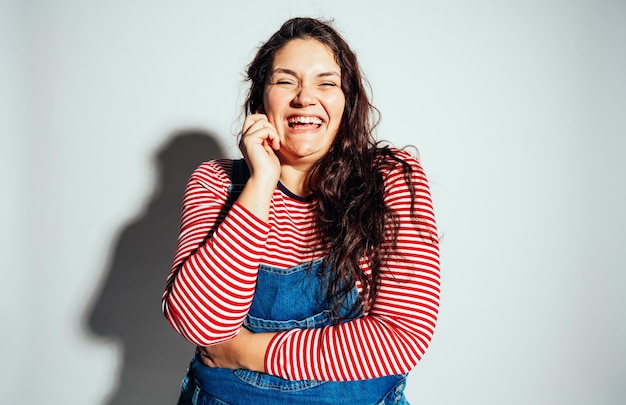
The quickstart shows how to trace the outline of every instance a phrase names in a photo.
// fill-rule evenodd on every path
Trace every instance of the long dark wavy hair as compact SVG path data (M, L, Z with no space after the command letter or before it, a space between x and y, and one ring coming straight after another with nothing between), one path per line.
M391 149L376 142L373 131L378 119L378 111L370 104L364 84L364 80L355 54L336 30L327 22L311 18L294 18L285 22L277 32L260 47L253 61L248 65L247 76L250 87L244 106L246 113L255 113L263 103L264 90L275 54L288 42L295 39L312 39L317 40L331 49L341 70L341 88L345 96L345 106L340 126L328 153L315 164L309 177L309 185L316 202L317 229L327 250L322 269L334 269L321 275L326 287L326 299L337 318L358 315L375 300L378 290L383 257L394 252L383 251L383 243L387 231L394 236L394 247L398 228L398 217L384 203L384 182L382 174L400 164L404 171L404 177L411 191L413 206L414 193L411 181L411 168L409 164L395 157ZM362 287L361 300L348 310L348 315L340 316L344 302L354 288L357 279ZM364 273L359 264L363 257L369 261L371 277Z

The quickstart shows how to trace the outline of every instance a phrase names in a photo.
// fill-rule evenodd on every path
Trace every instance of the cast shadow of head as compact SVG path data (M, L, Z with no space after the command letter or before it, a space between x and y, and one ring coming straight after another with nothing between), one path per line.
M182 198L185 186L192 172L201 162L211 159L225 157L214 136L200 130L179 131L157 154L158 176L157 188L142 213L121 231L115 243L99 294L93 300L85 320L87 333L99 339L113 340L121 345L122 360L114 390L104 402L108 405L119 404L174 404L178 398L180 383L195 348L171 328L161 311L160 301L177 240Z

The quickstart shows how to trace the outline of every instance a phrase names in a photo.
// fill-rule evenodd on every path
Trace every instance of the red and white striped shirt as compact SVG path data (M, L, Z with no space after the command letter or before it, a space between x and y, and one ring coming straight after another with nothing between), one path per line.
M184 196L180 232L174 261L163 297L163 310L171 325L189 341L200 346L214 345L233 338L242 326L253 298L258 267L262 264L276 267L287 268L321 257L324 251L315 235L313 202L293 195L279 185L273 193L268 222L260 220L236 202L225 216L222 209L228 197L232 161L223 159L203 163L192 175ZM395 150L395 154L413 167L413 182L416 195L415 209L422 225L418 230L410 221L410 194L399 168L385 174L385 203L399 214L401 221L397 243L398 254L385 259L381 269L381 281L378 296L364 316L347 322L321 328L280 332L271 340L265 359L266 373L293 380L306 379L341 381L364 379L408 372L416 365L429 345L437 320L440 292L439 255L434 214L428 183L419 162L407 152ZM369 265L363 261L361 265L368 272Z

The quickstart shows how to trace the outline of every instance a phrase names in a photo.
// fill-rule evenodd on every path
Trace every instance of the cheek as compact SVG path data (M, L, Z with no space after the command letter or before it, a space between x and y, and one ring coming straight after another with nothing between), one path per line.
M327 99L330 109L337 119L337 117L341 118L343 114L345 107L345 97L342 93L334 96L328 99Z
M272 116L279 115L280 98L281 99L280 95L273 91L266 91L263 98L263 113L267 115L268 119L272 120Z
M261 104L259 113L267 113L268 109L269 111L269 106L271 106L270 98L268 93L267 90L263 92L264 93L262 101L262 106Z

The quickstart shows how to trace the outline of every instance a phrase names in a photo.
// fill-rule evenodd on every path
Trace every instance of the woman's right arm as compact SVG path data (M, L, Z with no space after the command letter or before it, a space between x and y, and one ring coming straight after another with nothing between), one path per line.
M171 325L189 341L199 346L208 346L224 342L236 336L242 326L252 301L260 259L269 230L268 220L271 199L280 173L280 163L274 151L279 148L278 137L274 128L261 113L247 116L243 126L240 148L250 169L250 177L240 195L222 222L220 216L227 198L231 162L226 160L209 162L202 165L194 172L187 186L184 196L180 231L173 265L167 279L166 288L162 298L162 309Z
M269 229L267 223L259 218L242 205L236 202L221 223L220 213L228 196L228 177L230 161L223 160L204 163L192 175L184 194L180 231L173 264L167 279L166 289L162 298L163 311L173 328L194 344L204 346L220 343L230 339L237 334L242 325L252 300L260 257Z

